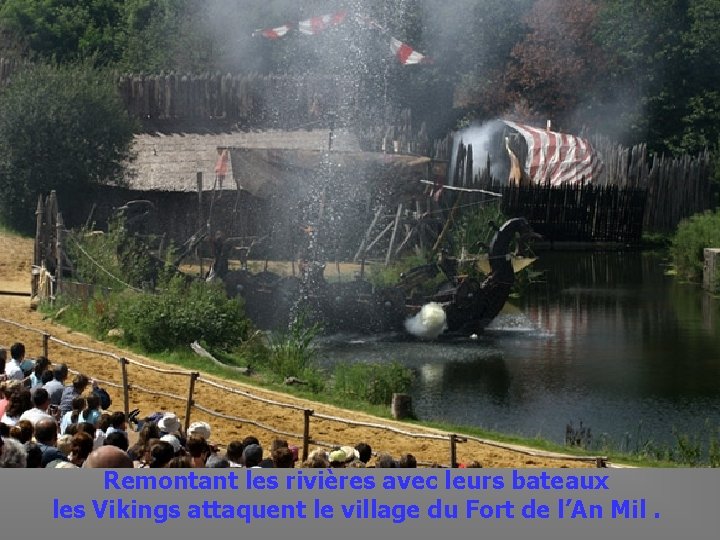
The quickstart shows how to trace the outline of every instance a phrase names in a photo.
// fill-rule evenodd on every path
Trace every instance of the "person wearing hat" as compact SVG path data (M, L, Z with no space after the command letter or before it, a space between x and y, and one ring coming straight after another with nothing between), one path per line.
M162 434L169 434L179 436L181 424L178 418L175 414L170 412L171 413L165 413L159 420L157 424L159 429Z
M159 439L162 441L168 442L173 448L175 456L179 456L183 455L183 447L179 440L177 436L172 434L165 434Z
M190 424L187 431L187 437L189 438L194 436L204 438L207 443L210 439L211 431L210 425L206 422L198 421Z
M346 453L343 450L340 449L330 452L329 456L330 468L344 468L348 457Z
M351 446L343 446L340 448L346 455L346 462L345 460L346 465L356 460L359 460L360 456L357 450Z

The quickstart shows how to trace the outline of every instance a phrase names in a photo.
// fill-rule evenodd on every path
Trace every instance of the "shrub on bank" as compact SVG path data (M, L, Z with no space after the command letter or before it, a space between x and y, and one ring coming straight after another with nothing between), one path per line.
M85 303L80 300L72 300L69 305L70 312L66 316L78 326L88 329L103 338L111 328L122 329L124 343L139 346L148 352L156 352L181 347L185 348L194 341L201 340L211 347L225 349L238 345L249 336L251 324L245 316L242 304L239 300L228 298L221 284L200 282L188 282L180 275L167 281L155 294L138 293L127 290L122 292L99 295Z
M675 234L672 239L671 254L678 276L685 279L698 280L702 279L704 260L704 248L720 247L720 210L712 212L708 211L694 215L680 223Z

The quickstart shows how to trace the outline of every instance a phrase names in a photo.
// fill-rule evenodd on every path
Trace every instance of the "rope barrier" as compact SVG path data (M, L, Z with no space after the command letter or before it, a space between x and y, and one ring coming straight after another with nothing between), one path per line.
M250 424L259 428L276 434L301 440L303 439L303 435L275 429L265 424L255 421L221 413L196 404L194 408L212 416L218 417L242 423Z
M148 394L160 396L185 402L187 397L182 397L177 395L166 392L151 390L135 384L129 384L129 389L134 390L140 391Z
M415 433L406 431L382 424L370 423L346 419L339 417L317 413L313 415L315 418L322 419L358 426L379 429L386 431L390 431L399 434L414 438L438 440L447 440L447 436L436 435L432 434Z
M254 395L248 392L228 387L202 377L198 377L197 381L207 384L216 388L254 400L263 402L269 404L300 411L306 410L306 408L269 399Z

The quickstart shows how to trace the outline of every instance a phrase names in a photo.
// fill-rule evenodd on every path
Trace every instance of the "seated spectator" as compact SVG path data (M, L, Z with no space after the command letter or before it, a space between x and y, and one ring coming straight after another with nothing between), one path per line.
M161 435L158 426L154 423L145 423L139 433L137 443L132 446L128 451L128 455L135 461L140 462L144 459L147 448L148 441L152 439L159 439Z
M26 468L27 462L27 453L25 447L17 440L10 438L0 438L0 468Z
M291 450L286 446L282 447L279 447L271 453L273 465L276 468L293 468L295 463L295 459Z
M115 446L103 446L91 452L84 464L84 468L108 468L112 469L127 468L133 468L133 462L127 454Z
M181 456L185 454L183 447L180 441L176 435L166 434L161 437L160 440L169 443L173 447L174 455L177 456Z
M69 425L76 424L80 421L80 416L86 405L86 399L80 396L73 399L72 406L72 410L66 413L62 416L60 424L60 433L65 434Z
M356 460L359 460L359 453L356 449L351 446L343 446L339 449L345 453L347 457L346 460L346 467L350 463Z
M53 370L48 369L42 373L40 382L40 386L45 387L45 385L49 383L54 380L54 375Z
M242 443L244 448L245 448L250 445L253 444L260 446L260 442L259 441L256 437L252 436L248 436L243 439Z
M150 449L150 459L148 465L149 468L162 468L166 466L174 456L174 449L170 444L164 441L157 441Z
M34 364L33 371L30 375L30 389L33 390L38 387L42 386L42 376L45 372L49 370L50 363L47 357L41 356L36 359Z
M94 440L92 436L84 432L79 432L73 436L71 444L71 455L70 453L69 461L80 468L93 450L93 444Z
M169 461L165 468L192 468L191 462L189 456L176 456Z
M382 454L378 456L376 464L376 468L397 468L397 464L391 456L387 454Z
M16 425L11 428L10 432L10 436L14 438L23 444L26 444L32 440L34 430L33 425L30 421L26 420L20 420Z
M15 342L11 347L10 352L11 359L6 362L4 373L8 381L9 380L13 380L22 381L26 378L21 367L25 357L25 345L19 342Z
M129 442L127 434L121 431L117 431L105 437L103 445L110 445L115 446L126 452L129 446Z
M59 406L61 416L72 410L72 403L74 399L81 396L90 384L90 381L86 375L78 374L73 379L72 385L66 386L63 390Z
M92 436L94 440L94 449L98 449L99 447L103 446L106 436L102 430L98 429L92 424L88 422L78 422L77 427L77 432L84 432Z
M318 453L310 457L302 464L303 468L330 468L330 463L327 459L325 453Z
M205 422L194 422L189 425L187 432L188 439L192 437L200 437L204 439L210 445L210 441L211 429L209 424Z
M202 468L206 466L206 461L211 453L210 448L205 439L201 437L194 436L189 438L186 445L191 461L192 467L197 468Z
M5 415L6 410L9 403L9 398L12 391L13 387L19 386L20 383L14 382L16 383L5 381L0 382L0 418Z
M243 467L242 462L242 455L244 447L241 441L231 441L228 446L226 453L226 457L230 464L230 468L239 468Z
M69 433L58 436L56 444L57 449L65 456L69 456L71 452L72 448L72 440L73 436L77 433L77 430L75 429L72 434ZM73 425L76 428L77 426Z
M8 405L5 414L0 420L3 423L11 427L17 423L24 412L32 409L32 401L30 391L20 387L15 387L15 390L11 392Z
M27 458L26 465L27 468L42 468L42 451L37 444L32 442L29 442L24 445L25 446Z
M4 347L0 347L0 382L3 382L7 380L5 373L5 369L7 360L7 351Z
M173 413L165 413L160 419L157 423L157 425L162 435L163 434L169 434L179 436L180 432L181 425L179 420L177 416Z
M397 466L399 468L417 468L417 463L416 459L413 455L408 453L403 455L400 459Z
M355 448L358 452L359 457L358 459L365 464L369 462L372 457L372 450L370 445L365 443L358 443Z
M79 422L86 422L92 424L97 427L100 422L101 416L100 403L100 399L97 395L91 394L85 400L86 405L84 410L81 412ZM106 434L108 432L103 430ZM112 424L112 417L111 422Z
M127 422L125 414L120 411L118 411L111 414L110 425L105 432L106 436L112 433L117 432L121 432L127 435Z
M219 456L215 454L211 454L206 461L206 468L230 468L230 463L225 457Z
M344 468L348 456L346 455L344 451L338 449L331 452L330 453L328 458L331 468Z
M244 448L243 453L243 463L246 468L260 468L259 465L262 460L263 456L263 450L261 446L257 444L249 444Z
M62 461L67 461L67 457L56 448L57 436L57 427L56 422L52 419L41 419L35 426L35 438L39 447L42 451L42 459L41 464L43 468L50 462L58 459Z
M53 380L47 383L43 386L49 394L51 405L57 406L59 407L64 389L65 382L68 375L68 369L66 364L58 364L53 370Z
M42 388L37 388L33 394L32 392L32 400L34 407L24 412L20 417L18 421L28 420L34 425L41 419L49 418L54 419L48 412L48 409L50 405L49 396L46 390Z

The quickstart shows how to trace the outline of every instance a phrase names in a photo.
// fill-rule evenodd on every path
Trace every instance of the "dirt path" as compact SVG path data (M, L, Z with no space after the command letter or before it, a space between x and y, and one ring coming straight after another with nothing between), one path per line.
M312 418L310 431L312 439L342 445L369 442L375 451L389 453L395 457L410 451L421 462L449 463L449 445L447 441L417 439L380 429L354 426L328 420ZM303 413L219 390L207 384L198 382L195 392L196 403L220 413L253 420L285 432L303 433ZM28 297L1 296L0 301L0 316L37 329L41 329L61 340L80 346L109 351L167 369L172 367L134 354L75 332L45 319L41 313L30 310ZM540 457L473 441L457 445L458 462L477 460L487 467L585 467L594 465L560 458ZM28 291L33 241L16 237L0 232L0 290ZM443 433L439 431L405 424L333 407L201 374L222 384L281 402L293 404L325 414L355 420L391 425L410 432ZM70 367L100 379L121 383L121 372L118 362L95 354L73 351L51 341L49 351L50 360L66 362ZM213 442L224 443L250 435L256 435L265 447L277 436L258 427L208 415L193 409L192 420L207 420L213 427ZM188 377L163 374L130 364L128 371L130 382L143 387L180 396L188 395ZM143 415L153 411L170 410L183 417L185 409L184 401L134 390L130 392L131 408L139 408ZM29 357L42 354L42 335L0 323L0 344L8 346L15 341L25 342ZM107 388L116 407L122 407L121 390ZM291 444L301 445L302 441L288 437Z

